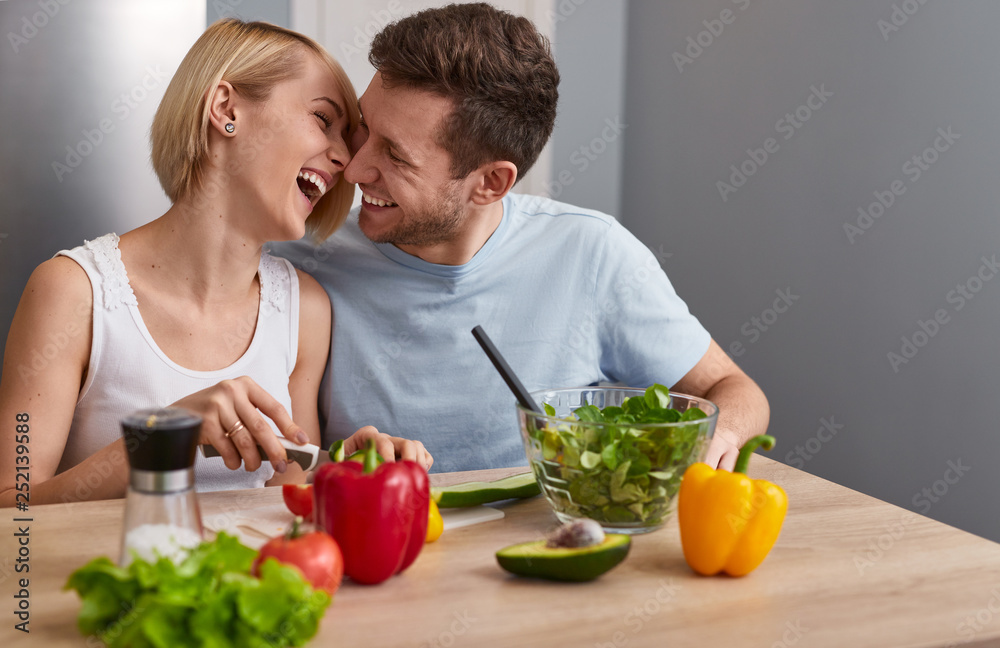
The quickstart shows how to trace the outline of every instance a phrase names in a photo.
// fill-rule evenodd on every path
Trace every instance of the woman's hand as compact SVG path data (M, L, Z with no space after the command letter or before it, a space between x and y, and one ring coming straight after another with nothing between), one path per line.
M273 397L246 375L238 378L224 381L177 401L173 405L186 408L200 415L203 419L199 444L210 444L216 448L229 469L236 470L243 464L247 471L253 472L259 468L262 462L257 446L263 448L276 472L284 473L287 467L287 454L261 413L271 419L284 436L296 443L303 444L309 440L305 431L293 422L285 408Z
M344 447L345 457L365 448L368 439L374 439L378 453L388 462L393 462L398 459L414 461L429 471L434 461L432 456L420 441L410 440L392 436L379 432L374 426L364 426L344 441Z

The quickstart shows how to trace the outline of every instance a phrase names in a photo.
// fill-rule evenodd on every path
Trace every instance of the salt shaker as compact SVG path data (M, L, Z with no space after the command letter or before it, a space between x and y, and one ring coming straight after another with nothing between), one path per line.
M127 566L135 555L152 562L163 556L179 563L190 549L202 541L202 523L196 495L194 473L195 454L202 418L180 407L137 411L121 421L130 467L129 485L127 490L120 565Z

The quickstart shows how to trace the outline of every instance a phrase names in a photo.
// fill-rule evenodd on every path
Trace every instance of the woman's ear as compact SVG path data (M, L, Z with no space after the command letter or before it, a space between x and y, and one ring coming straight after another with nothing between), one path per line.
M517 167L510 161L496 161L485 164L475 171L478 181L473 190L472 201L479 205L487 205L502 199L512 188L517 179Z
M209 109L209 120L212 127L224 136L234 136L236 128L238 96L229 82L223 80L216 85L214 89L209 91L208 97Z

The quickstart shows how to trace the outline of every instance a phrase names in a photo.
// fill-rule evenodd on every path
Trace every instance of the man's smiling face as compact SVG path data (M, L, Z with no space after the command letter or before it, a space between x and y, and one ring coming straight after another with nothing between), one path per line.
M359 101L363 119L353 142L354 157L344 172L346 180L358 184L363 194L359 225L363 233L374 242L417 248L448 242L458 235L466 218L466 190L462 179L453 179L451 171L451 155L439 143L439 132L453 108L452 100L432 93L403 86L385 87L380 72L376 74Z

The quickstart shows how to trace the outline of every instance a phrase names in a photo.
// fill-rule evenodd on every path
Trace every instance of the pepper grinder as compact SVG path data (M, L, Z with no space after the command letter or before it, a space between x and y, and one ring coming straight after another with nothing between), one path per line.
M137 411L121 421L130 468L129 486L127 490L120 565L127 566L135 555L152 562L164 556L176 562L182 561L188 550L201 542L203 533L200 512L194 488L195 482L194 471L195 455L202 419L184 408L164 408Z

